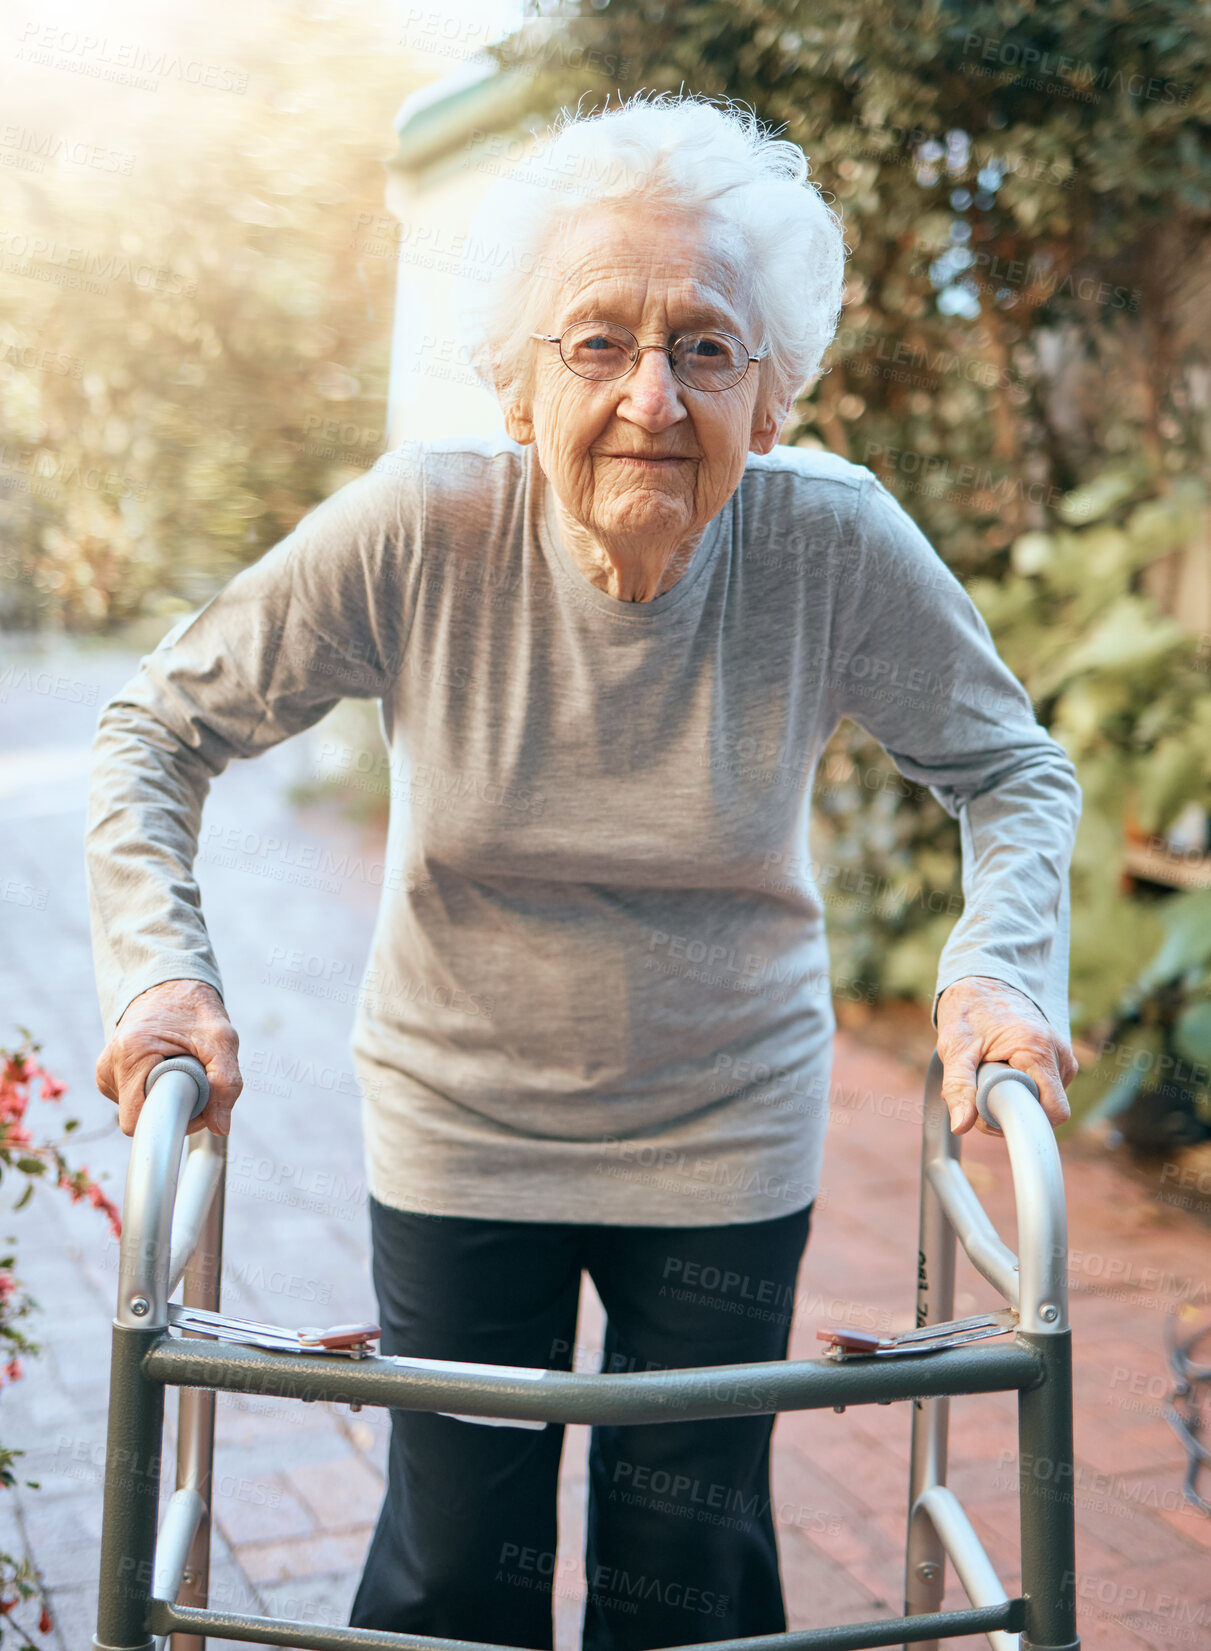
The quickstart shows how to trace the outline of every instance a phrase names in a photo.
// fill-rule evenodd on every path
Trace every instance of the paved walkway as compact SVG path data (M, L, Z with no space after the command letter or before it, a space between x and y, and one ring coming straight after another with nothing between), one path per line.
M320 809L293 809L286 791L315 773L334 730L325 728L219 778L208 806L198 878L240 1036L246 1084L232 1141L223 1304L234 1313L301 1324L327 1309L342 1318L372 1314L360 1145L340 981L357 978L375 916L377 840ZM1078 1569L1084 1643L1091 1651L1211 1645L1211 1523L1182 1502L1183 1454L1161 1411L1169 1388L1161 1334L1167 1312L1208 1306L1211 1231L1084 1146L1066 1149L1076 1350ZM131 674L133 657L76 651L51 658L7 654L0 669L0 1042L25 1023L45 1041L44 1059L72 1085L67 1107L85 1121L77 1156L120 1189L127 1147L91 1080L101 1032L91 974L81 844L87 751L98 706ZM0 1547L33 1552L53 1593L56 1651L80 1651L93 1631L115 1249L96 1214L40 1189L30 1207L3 1227L20 1233L22 1271L43 1309L34 1327L46 1351L0 1399L0 1438L26 1447L25 1471L42 1489L0 1496ZM380 1496L386 1430L379 1414L220 1396L212 1598L226 1607L343 1623ZM800 1280L791 1356L817 1357L816 1327L842 1316L907 1328L913 1303L921 1070L844 1033L838 1037L834 1103L823 1194ZM899 1405L781 1416L775 1432L774 1485L791 1627L896 1614L901 1606L909 1413ZM952 1407L952 1479L1011 1591L1017 1582L1015 1426L1011 1397L958 1399ZM558 1651L578 1646L586 1429L569 1428L565 1444L556 1594ZM970 1177L1012 1243L1012 1200L1001 1149L980 1137L964 1147ZM601 1308L586 1280L575 1368L594 1369L601 1345ZM958 1313L992 1301L986 1285L961 1262ZM312 996L311 957L336 966L334 996Z

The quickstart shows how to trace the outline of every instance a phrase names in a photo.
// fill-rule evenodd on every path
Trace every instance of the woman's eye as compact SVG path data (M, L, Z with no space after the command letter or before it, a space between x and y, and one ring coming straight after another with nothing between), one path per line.
M570 351L563 352L565 361L584 376L599 378L619 377L624 373L631 353L628 347L622 340L608 332L587 334L572 341Z
M688 355L702 359L716 359L722 356L728 356L731 352L720 340L707 337L689 339L685 341L685 347Z

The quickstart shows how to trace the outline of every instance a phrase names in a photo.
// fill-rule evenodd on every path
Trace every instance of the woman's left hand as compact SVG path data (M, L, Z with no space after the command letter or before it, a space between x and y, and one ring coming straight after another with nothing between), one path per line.
M996 1134L978 1116L975 1097L977 1069L986 1062L1005 1062L1033 1078L1038 1086L1041 1106L1053 1127L1066 1121L1071 1113L1064 1090L1080 1070L1072 1049L1058 1036L1033 1001L1018 990L994 978L969 975L944 989L937 1006L937 1050L945 1068L941 1092L950 1114L952 1134L963 1134L975 1126L984 1134Z

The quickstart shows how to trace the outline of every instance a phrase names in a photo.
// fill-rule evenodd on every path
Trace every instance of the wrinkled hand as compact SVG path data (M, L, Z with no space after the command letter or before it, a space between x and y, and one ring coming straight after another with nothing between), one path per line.
M960 1135L976 1126L982 1133L996 1135L978 1115L976 1105L976 1073L981 1064L993 1061L1011 1065L1036 1080L1042 1109L1054 1128L1071 1116L1065 1090L1080 1069L1072 1050L1055 1032L1033 1001L1008 984L989 977L969 976L944 989L937 1006L937 1049L944 1068L941 1092L950 1114L952 1134Z
M191 980L173 980L148 989L129 1003L111 1040L98 1059L95 1079L101 1093L118 1104L121 1132L132 1136L145 1099L144 1087L148 1072L162 1060L182 1054L195 1056L206 1070L211 1093L205 1110L187 1126L189 1135L206 1128L220 1137L230 1134L230 1114L243 1086L237 1060L239 1040L219 995L209 984Z

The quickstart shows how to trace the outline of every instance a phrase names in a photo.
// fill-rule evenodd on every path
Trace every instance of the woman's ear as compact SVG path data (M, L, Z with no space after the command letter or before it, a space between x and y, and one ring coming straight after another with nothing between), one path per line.
M531 410L527 402L520 400L516 400L503 407L503 414L506 431L511 440L520 445L527 445L535 441L535 433Z
M759 454L769 453L777 442L782 429L789 417L790 409L789 403L776 402L764 399L755 407L750 442L750 450Z

